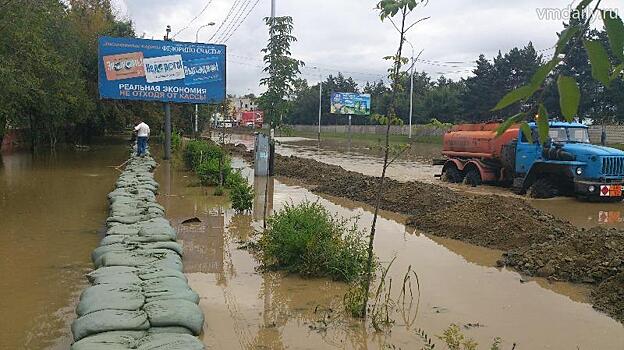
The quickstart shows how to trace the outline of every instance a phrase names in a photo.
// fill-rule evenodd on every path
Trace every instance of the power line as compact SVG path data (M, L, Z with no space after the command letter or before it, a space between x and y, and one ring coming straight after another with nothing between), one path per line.
M226 27L226 28L219 36L216 40L218 41L216 42L223 42L223 41L229 34L236 25L243 15L251 2L251 0L245 0L241 3L236 12L232 18L230 22Z
M236 8L240 0L235 0L226 17L221 23L218 28L208 41L212 41L215 37L218 34L225 24L229 19Z
M251 13L256 7L259 2L259 0L256 0L256 1L252 7L247 13L243 19L243 20L239 22L239 23L231 34L227 37L223 43L227 43L229 40L236 32L239 28L246 20Z
M213 1L214 0L209 0L203 8L198 15L197 15L184 27L174 34L172 38L174 38L182 32L190 27L190 25L202 15L206 11L209 6Z

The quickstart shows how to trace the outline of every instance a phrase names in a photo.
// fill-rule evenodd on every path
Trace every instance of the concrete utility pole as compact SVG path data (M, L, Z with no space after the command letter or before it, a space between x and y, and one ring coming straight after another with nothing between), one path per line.
M410 41L405 41L411 46L412 52L412 58L411 56L412 63L410 75L410 97L409 120L409 126L408 137L411 141L412 135L412 130L413 110L413 106L414 84L414 71L416 62L424 51L422 49L416 58L414 56L414 51L415 51L413 46Z
M165 131L164 154L164 159L167 160L171 159L171 141L172 137L171 114L171 103L166 101L165 106L165 123L164 127ZM166 34L164 38L165 41L170 41L173 40L168 37L171 32L171 26L167 24L166 30Z
M321 126L322 106L322 83L323 77L321 72L319 75L320 80L319 81L319 98L318 119L318 129L317 138L320 143L321 137ZM314 67L314 69L319 69L319 73L320 71L319 67Z
M195 104L195 112L194 131L195 137L197 137L198 129L198 104ZM196 32L196 39L195 43L198 43L198 38L200 30L206 27L215 25L215 22L210 22L206 24L199 27Z
M276 14L276 0L271 0L271 18L275 18Z

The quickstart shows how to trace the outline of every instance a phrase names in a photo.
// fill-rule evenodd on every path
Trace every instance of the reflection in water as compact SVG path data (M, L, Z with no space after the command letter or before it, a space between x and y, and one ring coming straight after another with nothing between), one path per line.
M90 255L99 240L96 231L103 226L107 212L106 194L110 191L119 173L111 167L119 164L127 157L126 145L113 146L94 146L90 152L80 152L72 150L60 150L54 155L44 153L34 156L28 152L1 155L0 180L0 267L1 312L3 316L0 320L0 349L68 349L71 340L69 323L75 318L74 309L78 294L86 285L84 274L91 269Z
M188 273L190 285L201 295L201 305L206 317L202 339L207 346L217 349L348 349L419 348L421 344L414 332L414 328L423 328L431 335L439 334L451 323L465 324L478 323L485 326L464 331L485 346L496 336L502 336L508 349L514 341L523 349L559 349L582 348L619 349L623 348L624 330L621 324L593 310L590 305L575 302L565 295L584 294L583 289L569 284L561 284L557 294L540 286L541 281L520 284L520 275L508 270L491 267L497 252L454 241L432 239L406 229L401 215L381 213L375 250L381 262L386 263L397 257L390 273L394 281L401 281L410 264L419 276L421 288L420 311L412 328L399 318L391 333L379 336L368 333L369 328L342 313L342 298L348 286L322 279L302 279L277 272L257 271L258 263L252 252L239 249L240 243L254 233L254 227L259 228L257 204L264 202L262 190L255 200L256 212L251 215L235 215L222 198L213 196L197 187L189 187L193 181L178 171L174 177L167 215L175 224L196 216L206 223L211 212L223 217L223 224L209 225L193 235L206 236L201 240L194 240L181 228L185 251L197 249L206 252L211 249L221 250L223 254L185 254L185 266L203 266L208 260L222 259L223 271L209 272L207 268ZM366 231L372 217L369 208L359 203L328 197L321 198L300 187L269 179L269 205L278 209L290 202L297 203L305 199L317 200L331 212L336 212L343 217L360 216L360 227Z
M265 216L269 216L272 213L273 207L275 180L273 177L265 177L259 176L253 178L254 183L255 195L253 209L253 218L257 221L264 221Z

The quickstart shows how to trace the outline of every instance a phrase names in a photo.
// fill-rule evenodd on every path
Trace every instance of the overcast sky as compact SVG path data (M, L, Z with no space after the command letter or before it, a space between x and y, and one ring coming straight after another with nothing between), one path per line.
M551 48L556 41L556 32L562 30L562 20L557 18L566 12L537 9L566 9L572 0L430 0L429 4L415 11L411 18L432 17L414 28L407 36L417 52L424 50L416 69L427 72L435 77L442 75L455 79L469 75L475 61L482 52L490 59L500 50L505 52L514 47L524 46L530 41L547 56L553 54ZM276 0L277 16L293 16L295 26L294 35L299 39L293 46L293 56L307 63L302 75L313 84L318 82L320 75L326 76L341 71L361 84L384 77L388 64L382 57L393 54L398 43L397 33L389 23L381 23L374 8L378 0ZM216 22L215 26L201 29L199 37L200 42L222 43L228 35L228 93L241 94L262 92L257 82L262 75L262 55L260 51L266 44L269 35L262 19L270 15L271 0L114 0L120 15L133 20L137 34L147 38L162 39L166 25L171 25L173 34L187 26L189 27L176 36L176 41L195 41L196 30L205 23ZM624 16L624 0L604 0L602 7L616 9ZM408 45L404 56L411 56L411 49ZM229 20L222 24L233 7ZM199 15L197 19L189 25L190 21Z

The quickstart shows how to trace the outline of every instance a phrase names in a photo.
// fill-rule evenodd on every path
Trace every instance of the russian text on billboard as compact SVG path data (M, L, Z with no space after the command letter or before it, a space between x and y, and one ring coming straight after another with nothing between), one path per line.
M226 76L226 47L222 45L176 42L127 38L100 37L99 42L99 89L101 98L111 99L155 101L202 104L222 102L225 98Z

